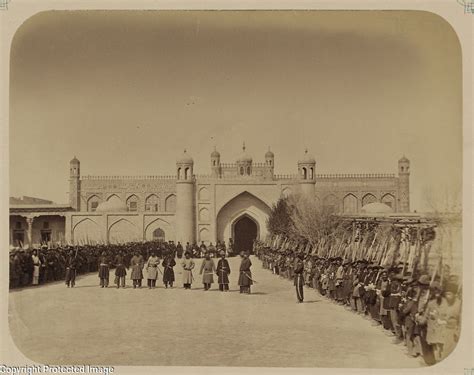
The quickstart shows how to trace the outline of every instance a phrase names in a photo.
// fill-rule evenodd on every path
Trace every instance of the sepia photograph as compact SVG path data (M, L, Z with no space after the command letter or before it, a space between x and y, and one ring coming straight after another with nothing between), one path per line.
M463 59L460 41L451 24L433 12L409 10L90 10L43 10L26 19L15 32L10 46L8 122L9 217L8 226L9 266L5 299L10 335L19 352L35 363L62 366L90 366L89 371L108 371L105 366L186 366L264 368L421 369L441 363L454 351L463 333L463 303L472 286L463 284L463 144Z

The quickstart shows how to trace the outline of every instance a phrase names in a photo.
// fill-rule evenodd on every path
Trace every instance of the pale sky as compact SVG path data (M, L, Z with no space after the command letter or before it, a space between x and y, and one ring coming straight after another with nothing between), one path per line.
M52 11L38 14L26 21L15 36L11 51L10 158L10 196L28 195L67 203L69 160L76 155L80 161L82 175L154 175L175 173L175 161L185 147L195 159L195 173L210 173L210 155L215 145L220 152L222 162L233 162L239 154L243 140L255 162L261 162L269 146L275 154L276 173L296 173L296 163L306 146L317 159L317 173L396 173L398 159L405 154L411 161L411 209L426 211L426 189L457 197L462 181L461 50L454 31L442 18L427 12L365 11L191 12L151 11Z

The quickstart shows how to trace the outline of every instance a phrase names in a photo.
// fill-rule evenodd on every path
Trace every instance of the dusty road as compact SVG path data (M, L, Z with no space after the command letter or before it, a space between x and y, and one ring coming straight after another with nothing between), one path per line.
M216 283L211 291L203 291L199 276L195 273L196 280L192 290L182 290L181 275L177 266L178 288L165 289L160 281L158 289L99 289L97 275L80 276L76 288L68 289L61 283L10 292L9 316L11 333L19 349L28 357L38 362L52 364L86 364L186 366L342 367L371 367L382 368L421 367L421 361L404 355L404 346L393 344L381 329L371 326L370 322L323 298L311 289L305 289L305 303L297 305L292 282L280 278L261 268L261 263L252 257L254 278L257 282L251 295L241 295L238 291L236 272L231 275L231 291L227 293L218 292ZM231 258L231 268L237 271L239 259Z

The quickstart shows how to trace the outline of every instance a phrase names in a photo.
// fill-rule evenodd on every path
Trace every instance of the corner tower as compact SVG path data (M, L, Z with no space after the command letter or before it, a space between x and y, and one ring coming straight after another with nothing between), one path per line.
M69 203L72 208L76 211L80 211L80 162L75 156L70 162L70 167L69 190Z
M176 215L175 217L176 221L177 241L184 243L188 242L193 243L195 239L195 230L194 226L195 220L194 216L195 214L194 191L193 159L188 155L185 149L183 155L178 159L176 165L177 171L177 175L176 190L177 188Z
M265 177L271 179L273 179L274 175L274 154L269 148L265 155Z
M314 198L315 194L315 172L316 162L314 157L309 154L307 148L304 155L298 162L299 182L301 189L301 193L308 197Z
M398 162L399 187L399 204L398 211L403 212L410 212L409 189L410 163L409 158L408 160L404 155Z
M220 157L220 153L214 147L214 151L211 154L211 174L213 178L219 178L221 175Z

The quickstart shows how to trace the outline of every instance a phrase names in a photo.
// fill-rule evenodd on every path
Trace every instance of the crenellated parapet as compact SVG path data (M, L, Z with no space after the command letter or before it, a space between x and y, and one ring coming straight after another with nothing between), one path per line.
M377 178L395 178L396 176L395 174L391 173L368 173L366 174L316 174L316 179L356 179Z
M97 176L87 175L81 177L81 180L175 180L177 179L176 175L145 175L139 176L141 175L131 176Z

